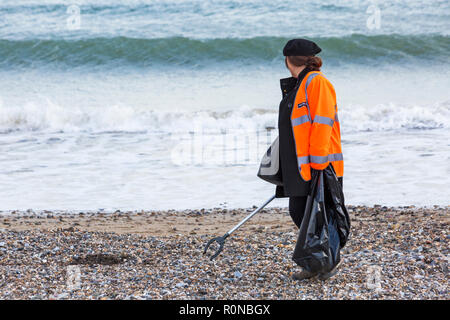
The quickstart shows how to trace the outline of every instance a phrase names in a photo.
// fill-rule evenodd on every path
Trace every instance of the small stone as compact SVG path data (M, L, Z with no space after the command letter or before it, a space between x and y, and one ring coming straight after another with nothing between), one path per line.
M200 288L197 292L198 294L205 295L207 294L207 290L204 288Z

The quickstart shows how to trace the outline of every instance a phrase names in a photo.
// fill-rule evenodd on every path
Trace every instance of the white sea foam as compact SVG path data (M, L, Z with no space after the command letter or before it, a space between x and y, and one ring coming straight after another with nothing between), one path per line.
M142 133L105 133L99 134L81 133L69 134L34 132L14 132L1 136L0 155L0 210L23 209L94 210L102 208L107 210L172 209L215 207L225 204L229 208L257 205L274 193L274 186L257 178L258 162L250 156L250 161L246 161L246 154L231 141L222 148L212 138L205 141L199 147L185 148L183 153L175 152L175 159L173 153L190 135L186 134L168 138L166 134ZM450 180L448 161L448 129L429 130L406 130L402 132L365 132L349 133L344 136L343 147L345 165L344 180L344 190L348 204L419 205L448 205ZM286 199L276 201L272 205L287 206ZM258 156L259 160L266 148L263 141Z
M85 108L77 106L63 106L53 103L48 99L42 103L30 103L20 106L0 106L0 130L4 132L16 130L26 131L31 130L75 132L82 131L92 132L115 131L121 131L136 132L141 131L154 132L184 132L191 131L200 125L205 130L253 129L257 130L269 127L277 128L277 111L268 109L254 108L247 105L228 111L215 111L175 112L148 110L125 105L114 105L101 108ZM338 113L343 132L392 130L403 129L427 129L450 128L450 101L425 105L398 105L391 103L371 106L351 105L340 106Z

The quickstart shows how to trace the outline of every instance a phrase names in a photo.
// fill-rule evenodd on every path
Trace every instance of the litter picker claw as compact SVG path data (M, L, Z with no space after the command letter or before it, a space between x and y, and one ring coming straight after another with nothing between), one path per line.
M215 242L219 244L219 248L217 250L210 258L210 260L212 260L218 256L223 250L225 241L230 235L246 222L256 214L259 212L267 205L277 196L274 195L263 204L252 212L252 213L247 216L235 226L227 232L222 236L213 238L214 239L209 240L205 247L204 252L204 254L206 254L208 249L209 248L211 244Z

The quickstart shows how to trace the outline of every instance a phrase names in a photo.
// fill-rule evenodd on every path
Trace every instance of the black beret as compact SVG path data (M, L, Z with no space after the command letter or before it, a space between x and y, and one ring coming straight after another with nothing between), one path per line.
M321 48L315 43L309 40L305 39L293 39L288 41L283 49L283 55L286 56L313 56L321 52Z

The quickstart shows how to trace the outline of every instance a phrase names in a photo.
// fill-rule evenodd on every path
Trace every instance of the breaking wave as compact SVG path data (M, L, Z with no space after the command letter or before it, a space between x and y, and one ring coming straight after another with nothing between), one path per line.
M261 109L256 109L249 106L243 106L236 110L217 112L210 111L182 112L172 112L149 110L145 110L124 105L117 105L100 108L64 107L48 101L38 103L31 103L21 106L0 106L0 132L4 133L18 130L23 131L56 131L71 132L82 131L93 132L114 131L137 132L187 132L195 130L210 130L214 131L240 129L257 130L269 127L277 128L277 110ZM355 105L341 106L339 112L342 132L393 130L402 129L427 129L450 128L450 101L427 106L383 104L371 108Z
M54 65L65 67L99 66L138 67L146 67L171 64L194 67L216 62L236 62L257 63L273 61L277 63L282 59L281 49L289 38L278 37L228 38L204 39L194 39L183 37L156 38L150 39L121 37L105 38L107 37L68 40L64 39L54 39L0 40L0 55L2 59L0 63L0 68L27 67ZM318 43L323 49L322 55L329 64L338 64L342 62L362 64L376 60L381 60L385 63L397 61L410 62L414 60L426 59L428 63L449 63L450 39L447 35L368 35L354 34L349 36L339 37L325 37L311 39Z

